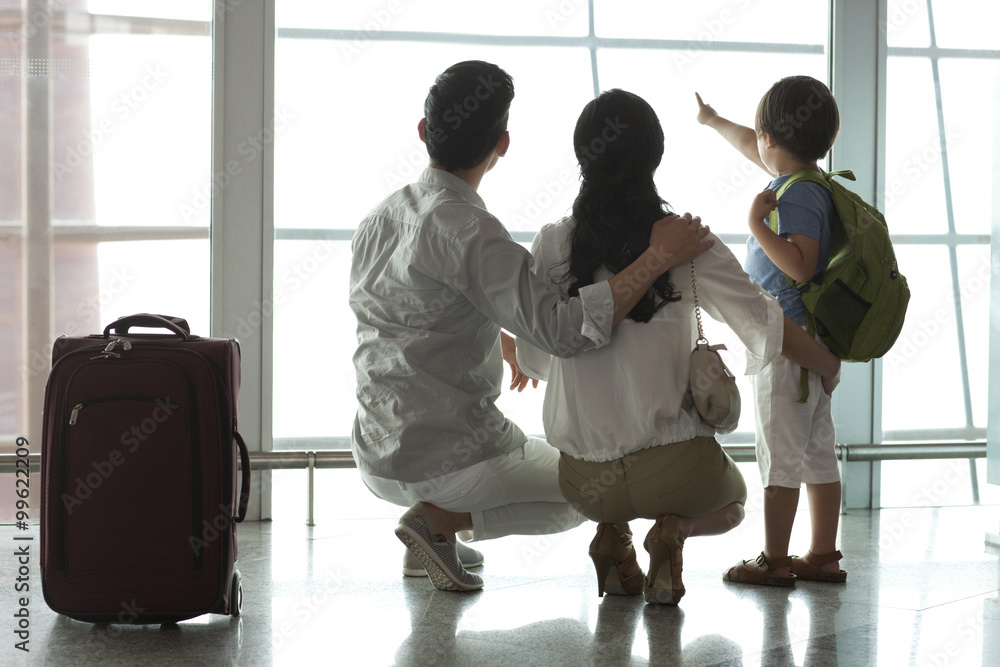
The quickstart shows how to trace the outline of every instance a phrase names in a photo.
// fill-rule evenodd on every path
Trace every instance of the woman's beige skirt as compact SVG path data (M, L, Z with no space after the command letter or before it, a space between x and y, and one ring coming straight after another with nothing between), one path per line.
M734 502L745 503L747 492L745 481L734 462L712 437L698 437L691 440L652 447L612 461L598 463L585 461L562 454L559 463L559 481L562 494L582 514L592 521L616 523L626 522L637 518L654 519L667 513L687 517L705 516Z

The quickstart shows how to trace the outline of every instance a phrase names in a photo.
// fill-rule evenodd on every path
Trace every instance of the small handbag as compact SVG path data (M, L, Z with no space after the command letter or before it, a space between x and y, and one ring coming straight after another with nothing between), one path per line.
M696 318L698 330L698 338L690 359L689 383L695 406L703 420L714 428L717 434L726 434L735 430L738 424L741 410L741 400L735 377L724 363L718 351L727 348L722 344L711 346L703 333L701 313L698 301L697 283L693 260L691 266L691 275Z

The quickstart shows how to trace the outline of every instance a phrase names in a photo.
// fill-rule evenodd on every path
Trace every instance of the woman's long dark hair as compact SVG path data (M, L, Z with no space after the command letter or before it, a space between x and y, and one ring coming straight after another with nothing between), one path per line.
M648 248L652 223L670 213L668 204L660 198L653 180L653 174L663 155L664 133L655 112L642 98L618 88L604 92L586 105L578 120L574 134L575 152L581 168L582 184L572 210L576 225L572 234L569 263L570 295L577 295L579 288L595 282L595 273L602 265L615 274L629 266ZM665 272L627 315L636 322L648 322L656 311L667 303L680 299Z

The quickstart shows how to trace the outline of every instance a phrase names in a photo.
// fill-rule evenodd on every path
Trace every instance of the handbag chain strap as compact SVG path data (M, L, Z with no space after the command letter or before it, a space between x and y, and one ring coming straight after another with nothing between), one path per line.
M694 263L693 259L690 263L691 269L691 278L693 291L693 295L695 307L695 313L699 337L696 342L699 344L702 343L708 344L708 341L704 334L702 323L702 317L700 307L698 301L697 283Z

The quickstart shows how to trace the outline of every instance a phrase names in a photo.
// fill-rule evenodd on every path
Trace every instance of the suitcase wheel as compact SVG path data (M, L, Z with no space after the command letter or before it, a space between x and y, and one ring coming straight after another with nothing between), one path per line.
M235 617L240 615L243 601L243 596L241 580L241 576L238 570L234 570L230 591L230 614Z

